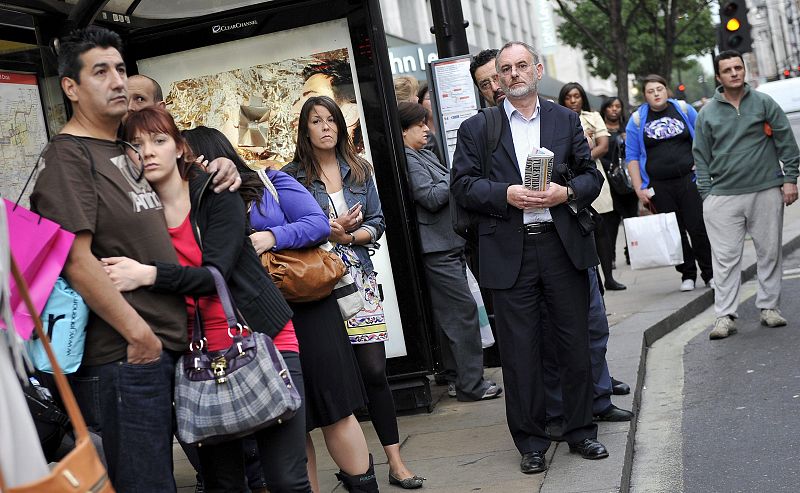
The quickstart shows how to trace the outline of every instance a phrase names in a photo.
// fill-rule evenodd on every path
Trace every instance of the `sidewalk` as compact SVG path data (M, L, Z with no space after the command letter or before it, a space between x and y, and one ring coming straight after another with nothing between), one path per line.
M599 439L609 449L611 457L600 461L588 461L570 453L565 443L553 444L547 454L549 469L545 474L527 476L519 472L520 456L514 446L506 426L504 399L475 403L461 403L447 397L446 387L432 386L435 407L433 412L399 417L403 458L414 473L428 478L422 491L442 493L460 493L475 491L486 493L527 492L578 493L627 491L636 423L599 423ZM616 279L627 285L628 290L607 293L605 298L611 330L607 359L613 376L630 384L633 390L631 395L614 397L614 404L625 409L638 409L647 346L665 334L701 312L713 303L713 293L700 281L697 289L687 293L679 292L680 276L673 268L632 271L625 265L620 245ZM313 434L317 452L321 492L343 492L333 474L338 470L326 452L321 433L317 430ZM400 491L388 484L386 459L371 424L362 422L370 449L376 460L376 471L382 491ZM800 205L786 208L783 244L785 252L800 247ZM177 447L174 466L180 492L193 491L194 474ZM755 255L751 241L745 245L745 264L748 277L755 272ZM498 367L486 371L486 376L502 383L502 374Z

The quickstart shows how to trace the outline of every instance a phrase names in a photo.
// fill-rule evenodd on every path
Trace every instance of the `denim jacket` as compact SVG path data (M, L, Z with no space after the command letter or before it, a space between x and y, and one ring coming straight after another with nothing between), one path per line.
M374 181L372 177L363 184L356 184L350 171L350 166L341 156L337 156L343 183L344 197L349 209L357 203L361 203L364 219L360 228L370 233L373 242L369 245L353 245L352 247L362 264L366 273L372 273L373 267L369 252L378 248L377 242L385 231L385 222L380 201ZM319 179L314 180L310 185L305 185L306 173L295 161L282 168L282 171L294 177L309 190L325 213L330 218L329 208L330 203L328 194L324 183Z

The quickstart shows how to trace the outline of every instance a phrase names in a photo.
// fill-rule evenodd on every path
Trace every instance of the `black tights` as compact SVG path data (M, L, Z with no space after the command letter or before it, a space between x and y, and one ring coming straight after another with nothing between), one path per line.
M368 409L372 423L383 446L399 444L399 435L395 409L392 394L386 375L386 357L385 346L383 342L376 343L358 344L352 346L356 357L369 400Z

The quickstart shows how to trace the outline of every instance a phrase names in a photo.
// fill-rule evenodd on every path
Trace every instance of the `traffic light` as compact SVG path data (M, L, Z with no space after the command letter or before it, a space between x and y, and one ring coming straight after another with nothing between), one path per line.
M685 100L685 92L686 88L685 84L681 83L679 83L676 88L676 98L681 100Z
M745 0L721 0L720 5L719 48L720 51L733 50L743 53L752 51L751 27L747 18L747 8Z

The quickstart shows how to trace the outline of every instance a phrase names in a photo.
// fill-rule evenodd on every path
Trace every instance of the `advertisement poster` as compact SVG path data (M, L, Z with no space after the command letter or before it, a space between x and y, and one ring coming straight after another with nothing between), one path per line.
M17 199L28 177L36 164L36 160L48 141L48 137L36 75L21 73L0 71L0 196L13 201ZM26 195L21 201L21 205L27 207L32 185L29 185Z
M308 97L319 95L331 96L341 107L357 150L376 167L381 165L372 159L360 104L360 93L351 56L352 50L346 19L314 25L137 61L139 72L156 80L162 87L167 105L181 130L203 125L218 129L226 135L243 158L254 168L268 166L278 169L292 160L295 148L297 120L300 108ZM372 258L382 293L389 338L386 342L387 357L406 356L406 350L385 234Z

